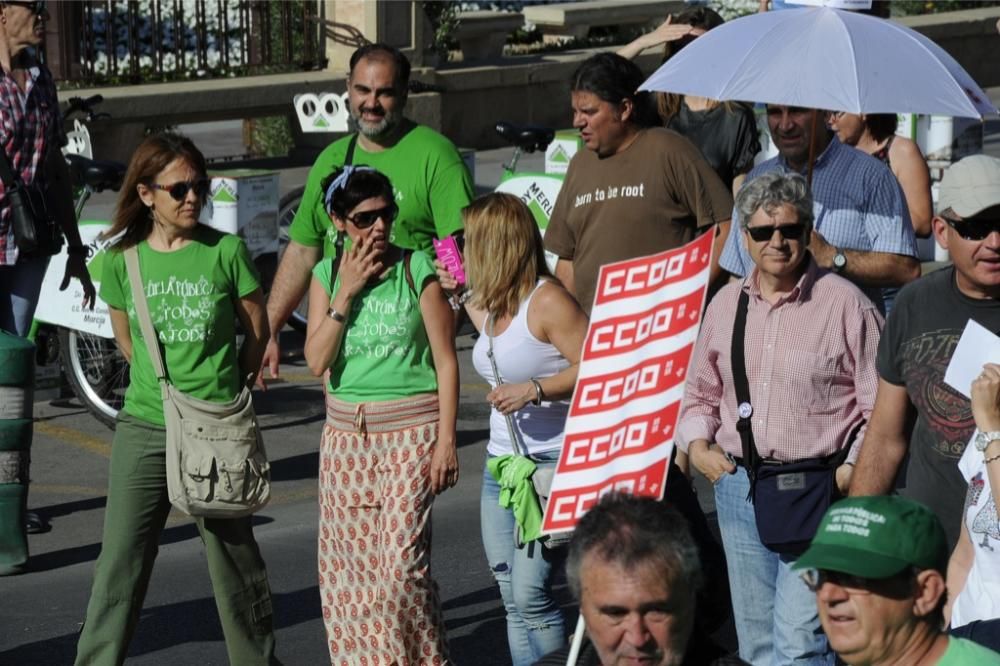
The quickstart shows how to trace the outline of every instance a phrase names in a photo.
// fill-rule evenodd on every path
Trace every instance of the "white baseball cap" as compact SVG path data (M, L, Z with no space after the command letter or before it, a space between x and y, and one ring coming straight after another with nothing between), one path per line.
M938 211L950 209L963 218L973 217L987 208L1000 205L1000 159L980 154L967 157L951 165L945 172L939 188Z

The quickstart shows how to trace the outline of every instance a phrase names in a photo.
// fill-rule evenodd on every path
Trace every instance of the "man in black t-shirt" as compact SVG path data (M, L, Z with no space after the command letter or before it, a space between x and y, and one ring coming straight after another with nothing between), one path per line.
M885 325L878 352L879 388L871 419L852 480L850 495L889 494L908 453L909 457L898 491L931 507L944 525L951 548L958 538L967 486L956 465L975 428L969 400L944 383L944 373L967 322L971 319L997 334L1000 330L1000 159L977 154L957 162L946 171L939 192L939 214L932 219L936 241L949 251L954 265L926 276L903 288Z

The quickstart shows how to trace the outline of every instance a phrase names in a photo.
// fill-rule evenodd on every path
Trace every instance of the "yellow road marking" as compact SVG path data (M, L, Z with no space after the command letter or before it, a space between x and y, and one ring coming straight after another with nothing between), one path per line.
M110 457L111 449L110 436L107 440L91 436L79 430L62 426L55 425L51 423L36 421L34 425L34 432L58 439L75 447L106 458Z

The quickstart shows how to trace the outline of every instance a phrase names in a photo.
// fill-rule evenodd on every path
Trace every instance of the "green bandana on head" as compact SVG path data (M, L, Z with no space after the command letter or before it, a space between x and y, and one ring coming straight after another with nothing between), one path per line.
M922 504L899 496L871 496L846 498L833 504L825 515L809 548L792 567L796 569L814 569L834 571L871 579L889 578L910 567L921 569L934 569L945 574L949 553L944 530L935 514Z

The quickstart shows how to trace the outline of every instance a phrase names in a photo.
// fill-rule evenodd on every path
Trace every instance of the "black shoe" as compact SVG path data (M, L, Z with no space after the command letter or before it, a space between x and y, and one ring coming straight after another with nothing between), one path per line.
M27 534L38 534L47 532L51 530L51 526L38 512L28 511L25 515L25 529Z

